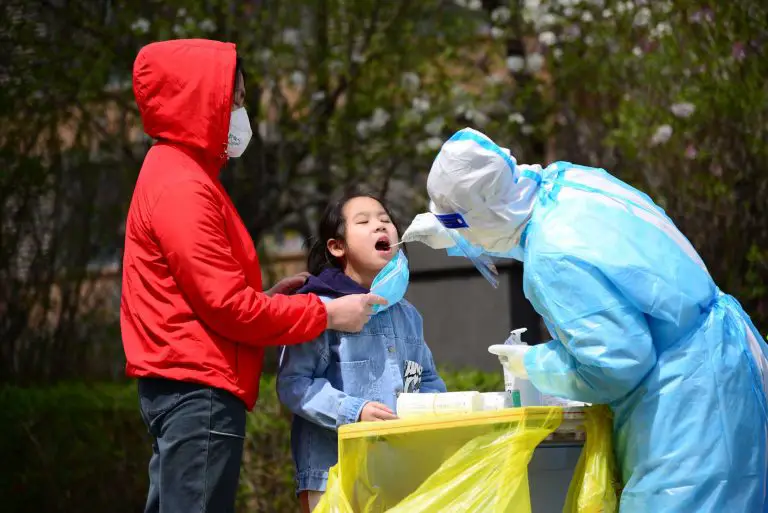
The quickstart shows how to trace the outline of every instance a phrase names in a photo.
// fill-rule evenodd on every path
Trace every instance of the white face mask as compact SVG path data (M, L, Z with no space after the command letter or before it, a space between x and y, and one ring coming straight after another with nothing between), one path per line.
M252 136L252 131L247 113L245 108L241 107L232 112L231 115L228 138L227 153L229 157L235 158L239 157L243 154L249 143Z

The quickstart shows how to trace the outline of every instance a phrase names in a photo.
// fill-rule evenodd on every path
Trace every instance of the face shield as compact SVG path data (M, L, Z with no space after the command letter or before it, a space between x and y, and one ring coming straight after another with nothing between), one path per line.
M540 174L522 175L509 151L500 147L483 134L471 129L465 129L458 132L443 145L430 170L427 186L431 201L429 208L456 243L451 253L461 255L471 260L485 278L495 286L497 279L491 255L509 258L517 258L521 235L531 215L537 189L540 182Z
M457 229L448 229L447 232L453 240L455 245L448 250L449 254L456 256L462 256L470 260L476 268L481 274L494 288L498 287L498 272L491 258L478 246L474 246L459 234L458 230L464 229L465 223L460 214L436 214L437 219L442 223L444 227L457 226Z

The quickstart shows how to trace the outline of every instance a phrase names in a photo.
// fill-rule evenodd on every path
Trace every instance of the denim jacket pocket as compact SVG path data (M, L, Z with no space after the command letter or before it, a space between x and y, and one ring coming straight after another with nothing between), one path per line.
M380 391L380 384L378 379L374 376L372 362L369 360L361 360L359 361L344 361L337 363L339 380L341 380L341 389L349 395L366 399L377 399Z

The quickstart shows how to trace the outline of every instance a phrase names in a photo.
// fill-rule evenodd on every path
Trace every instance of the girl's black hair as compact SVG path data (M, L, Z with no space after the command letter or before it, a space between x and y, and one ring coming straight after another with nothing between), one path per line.
M358 197L368 197L379 202L389 217L394 226L399 237L401 233L398 224L382 199L371 192L358 188L353 188L347 190L328 204L318 224L317 237L313 242L309 251L307 263L308 272L317 277L324 269L335 267L343 270L343 263L328 251L327 242L331 239L344 240L346 220L343 215L343 209L347 202Z
M239 74L242 74L244 82L246 81L247 75L245 71L242 57L236 55L236 64L234 82L233 90L237 91L237 79Z

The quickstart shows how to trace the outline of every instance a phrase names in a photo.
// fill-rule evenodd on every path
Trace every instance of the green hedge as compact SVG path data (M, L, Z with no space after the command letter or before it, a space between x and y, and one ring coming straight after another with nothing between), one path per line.
M3 499L0 511L62 513L89 512L134 513L142 511L147 487L147 464L150 452L150 441L139 415L135 383L86 385L68 384L44 389L0 388L0 419L4 433L0 440L0 495ZM289 447L290 415L280 407L276 397L273 376L264 376L261 397L255 411L248 416L248 435L241 479L239 510L248 513L297 511L297 505L293 493L293 473ZM500 373L490 374L474 371L447 371L443 373L450 390L502 390L503 382Z

